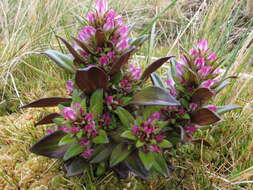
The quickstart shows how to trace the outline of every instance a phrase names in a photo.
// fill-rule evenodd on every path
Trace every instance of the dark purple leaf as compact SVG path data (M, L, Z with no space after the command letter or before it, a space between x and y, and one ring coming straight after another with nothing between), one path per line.
M104 32L100 30L97 30L95 36L97 44L99 47L103 47L106 39Z
M71 44L70 44L63 38L57 35L55 36L60 39L65 45L69 51L73 56L75 59L76 62L77 60L77 63L81 64L85 63L85 61L81 55L73 48Z
M64 164L64 168L66 169L67 173L67 177L77 176L81 175L86 172L87 168L88 170L89 165L85 159L80 157L77 157L68 161Z
M136 48L133 48L129 50L122 55L112 66L110 73L111 75L116 73L120 71L121 67L126 64L127 64L128 61L132 53Z
M112 168L112 169L116 174L119 179L125 179L127 178L129 174L129 170L127 166L123 163L121 163L117 165Z
M89 66L89 67L81 69L78 69L76 73L76 80L75 78L76 83L79 88L87 93L91 93L98 89L105 89L107 88L108 80L108 76L103 70L98 67L94 66Z
M53 107L59 105L61 103L71 102L73 100L70 98L54 97L50 97L48 98L43 98L30 103L23 106L21 108L39 107Z
M127 168L137 176L145 180L148 178L149 173L145 168L143 164L139 158L137 152L135 152L133 153L125 159L124 164L126 164Z
M154 105L171 106L175 106L180 105L179 101L169 93L168 90L158 87L148 87L143 89L135 95L134 96L132 101L131 104L140 105Z
M94 54L85 44L78 39L74 37L72 37L79 46L86 52L92 54Z
M206 108L201 108L201 109L194 111L191 115L191 121L196 124L201 126L208 125L215 123L221 120L221 118L214 112Z
M33 153L51 158L62 158L65 153L69 147L69 144L61 146L58 145L59 141L67 134L61 131L56 131L52 133L48 135L47 135L41 139L29 149Z
M142 75L141 79L146 80L150 75L150 74L154 72L159 68L166 62L173 57L175 56L167 56L169 57L164 57L157 60L149 65L145 70Z
M208 88L199 88L193 93L192 98L192 102L198 103L202 103L208 100L214 96L216 94L213 91Z
M35 124L35 126L47 124L49 124L53 123L53 119L58 117L61 116L60 114L56 113L52 113L48 115L43 118Z

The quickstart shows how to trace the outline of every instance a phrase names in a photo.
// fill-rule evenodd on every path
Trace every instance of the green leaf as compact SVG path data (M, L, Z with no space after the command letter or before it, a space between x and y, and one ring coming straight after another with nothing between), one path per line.
M90 163L98 163L107 159L110 155L112 151L113 146L111 145L107 145L109 146L103 146L103 149L94 155L91 160Z
M124 160L129 156L132 151L128 146L128 145L121 143L119 144L113 149L110 159L110 167L117 165L119 163Z
M102 144L109 143L109 140L105 131L101 129L100 131L99 129L99 135L94 138L93 139L92 141L97 144Z
M139 140L136 142L136 147L139 148L145 145L145 142L143 142Z
M67 177L70 177L80 175L86 172L89 167L89 165L84 158L78 157L76 157L76 158L72 160L72 159L64 164L65 167L67 172Z
M168 90L158 87L146 87L136 94L135 94L131 103L137 105L153 105L170 106L176 106L180 105L179 101L169 93Z
M139 157L143 164L147 170L150 170L153 164L154 156L153 158L153 153L151 152L144 153L143 151L139 150Z
M63 54L57 51L53 50L48 50L43 53L48 56L51 59L60 67L72 73L74 73L73 63L73 59L74 60L72 56L65 54Z
M85 148L81 146L78 144L72 144L68 150L64 155L63 160L65 161L70 159L71 158L80 154L84 151Z
M101 89L99 89L95 91L92 95L90 101L90 112L97 116L102 114L103 112L103 90Z
M99 163L96 171L96 175L100 176L100 175L104 174L106 170L106 166L104 162L100 163Z
M68 134L66 135L60 140L59 145L60 146L67 144L72 143L76 141L77 141L75 137L74 136L73 138L71 134Z
M164 139L162 142L158 143L158 146L161 148L168 148L172 147L172 143L169 141Z
M126 130L128 131L124 131L121 135L121 137L122 137L132 140L136 140L136 136L134 136L130 130Z
M215 112L218 113L219 115L222 114L223 114L227 112L231 111L235 109L240 109L243 107L236 105L227 105L223 106L219 106L217 111Z
M132 115L125 109L121 107L118 107L115 111L115 112L118 116L120 120L124 127L128 128L132 127L130 126L133 125L135 120L134 119Z
M160 153L153 153L154 158L153 167L157 172L163 175L165 176L163 177L169 177L170 173L169 175L169 171L168 166L162 154Z

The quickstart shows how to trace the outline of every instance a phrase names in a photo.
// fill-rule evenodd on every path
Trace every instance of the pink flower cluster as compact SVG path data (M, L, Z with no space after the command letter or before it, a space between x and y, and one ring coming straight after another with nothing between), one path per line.
M109 9L106 0L97 0L94 13L87 13L86 20L88 21L88 25L83 27L83 28L78 34L77 39L84 43L91 52L93 51L97 53L95 55L80 48L76 45L77 49L79 50L80 54L84 56L85 60L87 60L87 64L94 64L94 60L98 60L97 64L102 67L105 67L111 64L130 47L129 42L129 36L128 38L129 31L128 26L123 24L123 17L117 14L113 9ZM98 43L97 35L100 35L100 38L104 38L104 41L102 45Z
M159 143L163 141L164 139L164 134L159 130L162 129L155 124L161 117L161 114L158 112L154 112L147 120L147 121L142 123L140 126L136 125L134 125L131 127L131 131L133 135L137 137L140 142L144 144L141 149L145 152L151 151L152 152L162 152L162 148L159 147Z

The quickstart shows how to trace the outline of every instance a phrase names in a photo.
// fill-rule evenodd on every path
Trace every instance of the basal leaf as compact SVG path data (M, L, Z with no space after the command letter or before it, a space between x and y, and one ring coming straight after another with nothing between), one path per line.
M59 142L58 145L60 146L68 144L73 143L77 141L75 137L71 137L73 136L70 134L65 135Z
M71 98L67 98L55 97L51 97L47 98L43 98L30 103L23 106L20 108L25 108L38 107L36 108L41 107L52 107L56 106L61 103L67 102L71 102L72 100Z
M82 174L86 172L89 167L89 164L84 158L78 157L75 158L65 163L64 166L67 172L67 177L77 176Z
M169 177L170 173L168 167L168 165L165 160L162 154L160 153L153 153L154 158L153 167L157 172L161 174L165 177Z
M115 111L115 112L118 116L120 120L124 127L128 128L132 127L130 126L133 125L135 120L134 119L132 115L125 109L121 107L118 107Z
M93 139L92 141L97 144L105 144L109 142L109 140L105 131L101 129L100 131L99 129L99 135L94 138Z
M130 155L132 151L128 146L127 144L121 143L119 144L113 149L110 159L110 167L112 167L116 165L124 160Z
M90 112L94 114L96 116L101 115L103 112L103 89L99 89L95 91L92 95L90 99Z
M78 144L72 144L64 155L63 160L65 161L70 159L71 158L76 156L80 154L84 151L85 147L81 146Z
M98 163L107 159L111 155L113 148L113 146L109 144L105 146L103 146L103 149L93 156L90 162L91 163Z
M153 154L154 153L150 152L144 153L143 151L139 150L138 154L140 159L147 170L150 170L153 164L154 159Z
M48 115L43 118L34 125L36 126L41 125L54 123L53 119L54 119L61 116L60 114L56 113L52 113Z
M196 124L201 126L208 125L215 123L221 120L221 119L218 114L206 108L202 108L198 110L197 110L192 113L191 114L191 121Z

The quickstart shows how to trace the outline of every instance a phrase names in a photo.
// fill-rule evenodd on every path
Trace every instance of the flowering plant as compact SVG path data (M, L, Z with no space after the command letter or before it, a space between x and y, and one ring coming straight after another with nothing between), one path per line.
M54 50L48 50L44 53L61 67L73 74L73 80L67 81L66 86L69 97L65 98L59 97L43 98L23 106L23 108L36 107L49 107L58 106L60 112L49 114L34 125L54 124L48 130L48 134L31 147L31 152L52 158L62 159L68 176L80 175L88 171L94 171L97 176L101 175L108 171L113 170L121 178L127 177L130 172L144 179L155 172L167 177L169 173L168 161L166 159L166 153L176 147L178 143L192 140L192 136L196 130L202 126L213 124L221 120L219 115L227 111L238 108L238 106L221 106L207 105L208 101L229 84L226 79L219 78L220 71L218 59L215 53L210 53L206 40L199 41L198 46L185 55L180 56L180 60L176 61L173 56L161 58L149 65L143 72L139 67L129 63L131 57L148 37L130 38L128 26L123 23L123 17L108 7L105 0L97 0L94 13L88 13L84 21L85 25L71 44L61 37L57 36L65 45L70 54L64 54ZM154 72L170 59L172 67L168 73L168 78L165 82ZM151 78L153 86L144 87L144 82Z

